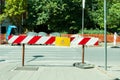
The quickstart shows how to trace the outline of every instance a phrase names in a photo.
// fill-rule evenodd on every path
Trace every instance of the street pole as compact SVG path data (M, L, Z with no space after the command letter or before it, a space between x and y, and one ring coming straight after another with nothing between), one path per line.
M82 0L82 38L84 35L84 12L85 4L85 0ZM84 53L85 51L84 52L85 48L84 50L85 46L83 44L82 46L82 64L84 64Z
M84 12L85 4L85 0L82 0L82 37L84 33Z
M22 68L24 66L25 58L25 44L22 44Z
M104 0L104 43L105 47L104 45L105 49L105 53L104 51L105 55L105 70L107 70L107 31L106 27L107 19L106 6L106 2L107 4L106 0Z
M82 64L84 64L84 57L85 53L84 55L85 51L85 47L86 46L82 45Z
M2 44L2 40L1 37L2 39L1 30L1 21L0 23L0 44Z
M0 45L2 42L2 38L1 40L2 36L1 33L2 29L1 31L2 27L1 29L2 25L2 22L0 20ZM0 0L0 14L2 14L2 0Z

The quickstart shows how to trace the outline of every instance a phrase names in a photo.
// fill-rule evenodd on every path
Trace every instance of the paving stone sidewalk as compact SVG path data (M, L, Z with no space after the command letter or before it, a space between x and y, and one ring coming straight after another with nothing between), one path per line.
M47 65L42 66L38 65L40 66L34 65L26 65L25 67L21 67L20 64L22 63L7 63L1 62L0 65L1 65L0 68L0 80L112 80L114 79L109 76L105 74L98 69L97 68L87 69L81 69L76 67L70 66L56 66L58 65L54 66L56 65L52 66L54 65L51 66Z
M120 80L120 65L118 66L108 66L106 71L103 66L102 68L101 66L96 68L98 69L98 70L112 78L114 80Z

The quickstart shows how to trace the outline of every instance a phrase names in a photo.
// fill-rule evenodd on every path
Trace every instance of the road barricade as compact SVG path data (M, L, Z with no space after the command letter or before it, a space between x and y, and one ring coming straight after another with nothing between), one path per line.
M8 41L8 43L13 44L51 44L51 45L55 43L55 37L53 36L26 36L20 35L22 36L9 36Z
M63 45L64 47L63 43L66 43L64 44L68 46L69 44L76 45L98 45L98 38L90 37L92 38L88 37L69 37L71 38L66 37L62 37L48 36L26 36L22 35L18 36L11 36L13 35L9 36L8 41L8 43L13 44L44 44L48 45L46 44L52 45L56 43L56 46L58 43L61 47Z
M25 48L25 44L32 44L30 45L41 44L52 45L59 46L63 46L78 45L82 45L82 63L84 63L84 48L85 46L83 45L98 45L98 38L93 38L95 37L90 38L86 37L69 37L71 38L66 37L62 37L48 36L32 36L18 35L19 36L13 35L14 36L10 35L8 38L8 43L13 44L22 44L23 48L22 46L22 66L24 66L24 62Z
M70 38L66 37L56 37L55 42L55 46L70 46Z

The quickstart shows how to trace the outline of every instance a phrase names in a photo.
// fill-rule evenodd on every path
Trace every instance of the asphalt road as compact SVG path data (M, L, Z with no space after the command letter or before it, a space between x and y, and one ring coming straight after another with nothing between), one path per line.
M32 46L28 45L26 46L25 47L25 65L63 65L69 66L73 65L73 63L77 62L81 62L81 57L82 53L81 55L82 50L81 47L63 47L47 46ZM1 46L0 44L0 62L5 62L14 63L21 62L22 46L11 46L7 45ZM96 65L103 66L104 66L105 62L104 49L104 47L85 47L85 62L91 63ZM108 47L107 50L108 48L108 65L113 66L120 66L120 48L112 48ZM37 61L37 64L36 63ZM39 61L39 64L38 63Z

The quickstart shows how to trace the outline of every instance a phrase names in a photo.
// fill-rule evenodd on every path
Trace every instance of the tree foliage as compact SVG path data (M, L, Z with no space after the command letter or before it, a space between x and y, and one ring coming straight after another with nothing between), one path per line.
M114 32L115 31L120 30L120 3L115 3L117 4L113 4L111 7L110 9L109 7L109 11L108 22L108 26L110 30L110 31Z
M118 31L116 30L120 30L120 26L119 28L120 24L120 1L118 0L111 0L113 1L109 0L111 1L107 1L107 11L106 9L107 13L107 27L108 31L113 32ZM103 29L104 27L104 21L103 23L104 16L104 12L103 8L104 10L103 4L104 6L104 2L101 0L95 0L95 3L97 3L97 7L91 12L90 10L91 17L92 16L95 23L96 24L100 26L100 29Z
M25 12L27 12L27 20L23 21L27 24L28 28L27 26L28 29L32 29L36 27L36 26L55 31L66 32L64 31L72 33L75 31L76 33L80 31L81 30L82 22L82 0L27 0L27 3L26 0L6 0L6 3L4 12L5 13L0 16L0 20L6 18L4 17L10 18L13 23L19 25L21 25L21 15ZM104 6L104 1L102 0L86 0L85 7L85 26L83 26L87 29L104 29L104 10L103 4ZM120 0L108 0L107 3L107 25L108 31L114 32L115 31L120 30ZM27 6L27 10L26 8Z
M1 13L0 20L10 19L11 23L19 27L21 26L22 16L22 15L26 10L26 1L24 0L5 0L5 7L4 5L5 9L4 7L4 12L2 15Z
M31 6L30 10L29 8L28 11L29 15L28 20L28 22L31 21L33 25L39 25L46 24L49 28L50 29L54 30L55 31L69 31L71 29L76 29L76 30L80 28L81 26L81 2L82 4L81 0L32 0L30 1L29 2L29 6ZM31 23L30 24L31 26Z

